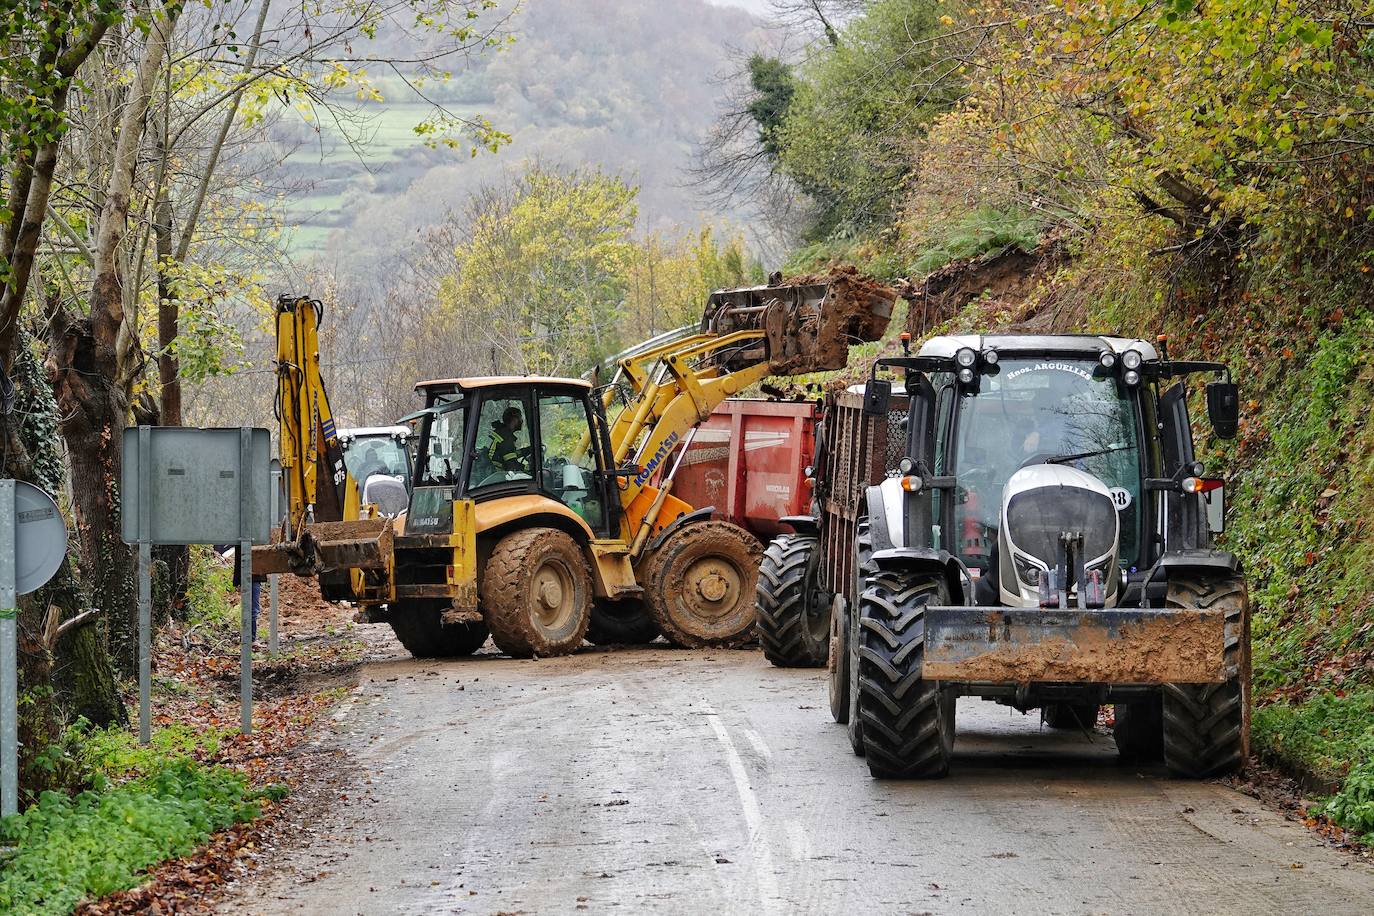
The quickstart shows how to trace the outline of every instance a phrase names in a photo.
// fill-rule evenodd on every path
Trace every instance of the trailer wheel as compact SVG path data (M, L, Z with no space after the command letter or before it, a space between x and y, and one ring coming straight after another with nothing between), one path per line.
M730 522L702 521L688 524L672 533L643 565L646 603L654 620L671 642L684 647L740 646L752 636L755 622L754 596L762 548L754 537Z
M1225 664L1235 674L1220 684L1165 684L1162 689L1162 736L1165 765L1173 775L1186 778L1205 778L1239 770L1248 754L1249 710L1249 645L1248 600L1244 581L1236 576L1217 579L1184 578L1171 579L1166 599L1167 607L1222 609L1225 613Z
M852 602L846 610L848 697L847 733L853 753L859 757L865 754L863 723L858 708L860 691L859 682L859 644L860 609L859 602L864 586L865 577L873 571L871 567L872 543L870 522L866 516L862 516L857 520L851 574L851 588Z
M949 769L955 730L955 696L934 681L922 679L925 606L948 603L948 586L942 577L881 570L869 577L860 601L859 686L858 709L863 725L863 743L871 774L878 778L936 778L945 776Z
M1049 728L1070 730L1083 729L1091 729L1096 725L1099 706L1087 703L1053 702L1045 705L1042 709L1042 719Z
M757 580L756 605L758 634L765 657L776 667L818 667L826 663L828 653L830 606L826 595L818 590L820 547L819 538L797 535L779 535L765 549Z
M414 658L453 658L471 655L485 643L488 637L488 629L484 623L444 624L441 617L445 604L440 601L413 601L400 603L393 607L387 619L399 642Z
M660 630L640 598L626 598L615 601L599 599L594 601L586 639L594 645L638 645L650 643L660 635Z
M850 715L850 660L848 612L844 596L837 594L832 599L828 659L828 693L830 710L835 723L848 724Z
M1120 756L1127 761L1145 763L1159 761L1163 752L1161 699L1157 695L1150 699L1115 704L1113 735Z
M570 535L553 528L533 528L510 533L497 542L480 575L480 600L496 646L511 657L553 656L571 653L580 646L590 623L591 593L590 577L582 550Z

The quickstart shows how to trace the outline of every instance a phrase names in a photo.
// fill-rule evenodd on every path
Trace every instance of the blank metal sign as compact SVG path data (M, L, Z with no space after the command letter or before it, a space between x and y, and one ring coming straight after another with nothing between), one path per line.
M150 431L151 544L226 544L240 541L240 473L250 474L250 531L253 544L268 544L270 527L270 435L266 429L251 429L249 468L241 468L241 428L207 429L153 426ZM140 488L138 427L127 428L123 437L122 500L122 537L128 543L138 542Z

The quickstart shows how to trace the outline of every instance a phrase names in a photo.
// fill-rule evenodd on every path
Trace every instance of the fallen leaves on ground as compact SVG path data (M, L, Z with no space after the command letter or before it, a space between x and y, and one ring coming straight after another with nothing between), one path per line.
M219 832L193 855L161 864L140 887L83 904L75 912L89 916L135 913L208 913L225 883L250 871L284 825L284 815L319 798L302 798L308 788L327 778L336 755L309 743L320 721L357 681L364 645L351 631L352 609L330 605L299 587L282 588L281 651L271 659L260 646L253 651L253 733L240 735L238 631L172 622L159 633L153 652L153 726L178 723L225 734L213 755L203 754L204 762L228 766L246 774L254 785L285 784L292 792L284 801L266 803L261 819ZM296 614L288 610L300 591L303 607ZM266 637L266 610L259 621L260 636ZM131 709L137 709L137 696L127 697Z

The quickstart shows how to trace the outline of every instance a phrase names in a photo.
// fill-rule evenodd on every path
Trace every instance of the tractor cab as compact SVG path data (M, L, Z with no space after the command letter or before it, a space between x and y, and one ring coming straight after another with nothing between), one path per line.
M418 419L418 442L412 524L424 524L414 511L436 500L469 499L476 503L516 497L542 496L560 503L585 523L594 536L605 537L619 531L613 477L607 473L610 451L600 410L587 382L573 379L522 377L486 377L425 381L416 386L425 397L425 407L409 419Z
M355 428L344 430L338 435L346 470L358 489L359 505L377 505L384 514L394 515L405 509L413 477L413 464L410 450L411 430L405 426Z

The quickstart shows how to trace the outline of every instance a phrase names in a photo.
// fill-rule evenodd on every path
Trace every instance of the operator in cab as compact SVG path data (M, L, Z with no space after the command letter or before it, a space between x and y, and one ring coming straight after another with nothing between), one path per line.
M516 436L523 427L523 413L518 406L510 406L505 409L500 420L492 422L492 430L486 456L493 470L511 472L527 472L527 467L517 442Z

